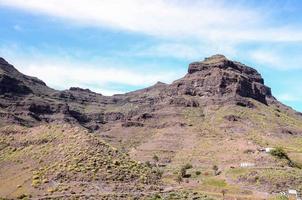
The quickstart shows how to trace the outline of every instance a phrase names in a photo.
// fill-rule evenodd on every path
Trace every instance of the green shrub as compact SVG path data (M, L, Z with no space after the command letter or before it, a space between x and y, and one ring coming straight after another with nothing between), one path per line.
M180 175L182 174L179 174L176 179L176 181L180 184L183 180L182 176Z
M31 195L26 194L22 194L18 196L17 199L19 199L26 200L31 198ZM1 199L1 198L0 197L0 199Z
M150 162L151 161L146 161L146 163L145 163L147 167L151 168L152 166Z
M289 198L285 195L279 194L281 195L277 195L277 196L272 199L274 200L289 200Z
M159 161L159 157L156 155L154 155L153 158L154 161L157 162Z
M182 167L186 168L184 169L191 169L193 166L190 164L188 163Z
M182 178L185 177L186 173L186 168L184 167L182 167L180 171L180 175Z
M191 175L186 173L187 170L192 168L192 165L190 164L185 164L185 165L181 167L180 172L179 174L181 178L187 178L191 176Z
M291 167L295 167L301 169L301 165L298 164L290 159L285 150L281 147L276 147L276 148L270 151L270 154L275 157L279 159L283 159L288 161L288 165Z
M276 147L276 148L270 151L270 154L275 157L279 159L284 159L289 160L289 158L287 154L283 148L281 147Z

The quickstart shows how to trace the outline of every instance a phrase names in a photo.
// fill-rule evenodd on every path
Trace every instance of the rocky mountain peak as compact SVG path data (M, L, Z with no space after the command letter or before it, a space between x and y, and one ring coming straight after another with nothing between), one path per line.
M2 64L7 63L5 59L1 57L0 58L0 64Z
M188 72L190 74L200 71L207 70L213 70L216 68L222 69L223 70L235 72L241 74L245 74L248 76L253 76L257 82L262 82L263 84L263 80L260 74L254 69L243 64L239 62L230 60L225 57L226 56L219 54L217 54L206 58L202 61L194 62L189 65Z
M243 97L252 98L267 105L267 98L271 97L271 92L270 88L264 85L264 81L260 73L256 70L241 63L227 59L225 56L218 54L206 58L202 61L199 61L189 64L188 73L185 77L174 82L173 85L176 86L178 93L195 96L199 96L203 98L210 99L217 101L227 102L233 99L237 99Z
M215 54L215 55L208 57L207 56L204 60L204 62L210 62L208 63L215 62L221 62L229 60L223 55L221 54Z
M86 88L88 89L84 89L79 87L70 87L69 90L71 91L80 92L91 93L95 93L90 90L91 89Z
M26 95L32 93L41 94L39 95L49 94L53 92L54 90L48 87L47 86L43 81L35 77L28 76L23 74L17 70L14 66L10 64L4 59L0 57L0 92L1 94L8 93L12 95Z
M0 73L3 74L9 74L15 76L18 72L12 65L7 62L4 58L0 57Z

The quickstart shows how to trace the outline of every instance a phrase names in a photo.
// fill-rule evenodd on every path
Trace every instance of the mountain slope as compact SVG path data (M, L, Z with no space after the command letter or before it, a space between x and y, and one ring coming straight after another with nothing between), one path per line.
M238 62L229 60L221 55L215 55L202 61L194 62L189 65L188 73L182 78L170 84L158 83L150 87L129 93L110 96L105 96L93 92L87 89L73 88L63 91L57 91L49 88L41 81L21 74L2 59L0 67L3 77L8 76L11 84L7 84L7 80L0 82L1 94L0 106L1 110L1 126L22 125L29 135L33 134L36 128L47 124L60 130L54 137L60 138L72 147L70 151L66 151L63 157L73 153L72 149L77 148L76 141L65 139L76 130L68 126L77 126L84 128L93 133L94 137L99 138L137 161L145 162L154 169L162 171L162 179L154 182L156 186L181 190L202 192L217 197L221 197L221 191L227 191L228 196L246 199L266 199L288 189L302 190L302 173L301 169L302 159L302 114L284 105L274 98L270 88L264 84L264 80L256 70ZM86 142L87 132L81 138L84 154L90 155L84 147L90 147L96 152L99 147ZM274 153L265 153L264 148L272 148ZM120 190L129 188L120 180L121 184ZM50 159L60 162L60 157L54 157ZM60 123L66 123L70 125L56 127ZM143 172L147 176L151 175L147 169ZM126 162L130 162L128 157L121 157ZM184 166L189 166L183 175ZM118 171L113 171L112 175L118 175ZM149 190L146 186L142 185L143 190ZM0 164L7 163L4 158ZM107 176L106 171L99 172ZM88 189L97 192L97 188ZM36 136L44 134L36 132ZM38 148L33 152L41 152ZM67 134L62 132L70 129Z
M66 125L40 126L29 129L16 126L1 128L1 148L0 163L1 169L0 173L1 181L0 187L1 195L14 197L24 195L30 195L34 197L53 196L67 196L75 194L79 196L90 196L105 195L128 193L146 190L153 187L153 190L157 188L155 184L159 182L157 172L146 166L130 159L126 154L119 152L116 148L112 147L101 140L97 137L87 133L85 130L65 124Z

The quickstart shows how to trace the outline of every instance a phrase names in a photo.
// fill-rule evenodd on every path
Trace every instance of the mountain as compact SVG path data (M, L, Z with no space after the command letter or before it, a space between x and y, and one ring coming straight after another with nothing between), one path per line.
M12 198L25 193L37 198L72 198L76 196L84 199L89 196L94 199L108 194L107 198L119 199L131 197L144 198L192 199L221 198L223 190L227 198L248 199L268 199L291 188L302 192L302 114L279 102L273 95L270 88L266 86L262 77L256 70L241 63L229 60L224 55L214 55L201 61L190 63L186 76L169 84L159 82L150 87L132 92L110 96L106 96L84 89L75 87L62 91L51 89L42 81L36 78L24 75L3 59L0 59L0 122L1 130L0 153L0 177L3 182L0 186L0 196ZM88 164L96 158L96 165Z

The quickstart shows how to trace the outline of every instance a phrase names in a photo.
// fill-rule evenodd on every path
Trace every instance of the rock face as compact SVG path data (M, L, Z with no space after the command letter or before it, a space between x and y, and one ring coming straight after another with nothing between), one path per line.
M0 77L0 94L7 94L9 93L19 95L24 95L28 94L32 92L30 88L29 88L23 84L22 83L22 82L4 74L1 74Z
M208 58L201 62L194 62L189 65L188 74L183 78L173 83L171 87L175 89L173 91L175 93L213 99L214 100L219 100L223 102L229 101L231 99L240 99L240 97L245 97L252 98L267 105L267 98L271 98L272 96L270 88L264 85L264 81L260 74L254 69L237 62L231 61L222 55L215 55Z
M249 99L253 99L267 105L271 102L276 102L272 96L270 88L264 85L264 81L260 74L254 69L237 62L229 60L222 55L215 55L200 62L194 62L189 65L188 73L184 77L169 84L159 82L150 87L121 95L105 96L93 92L88 89L73 87L68 90L61 91L57 91L47 87L45 83L37 78L24 75L18 71L1 57L0 62L0 94L1 96L0 105L3 110L1 121L5 122L16 123L31 126L42 123L66 121L70 123L77 123L92 130L102 128L105 124L118 122L126 124L133 119L139 119L142 114L146 113L151 116L153 112L164 107L178 108L183 107L197 107L216 104L218 105L229 104L233 104L242 106L253 107ZM132 127L133 125L125 127Z

